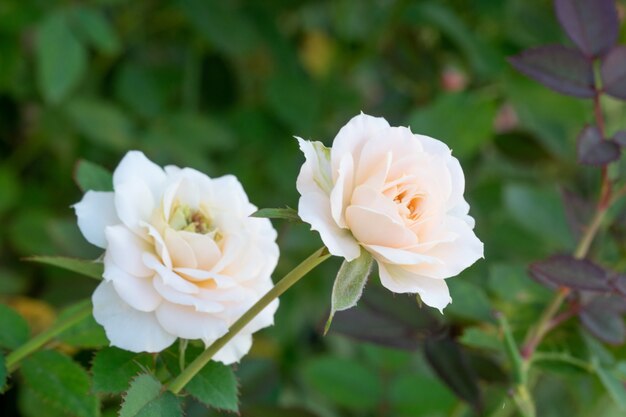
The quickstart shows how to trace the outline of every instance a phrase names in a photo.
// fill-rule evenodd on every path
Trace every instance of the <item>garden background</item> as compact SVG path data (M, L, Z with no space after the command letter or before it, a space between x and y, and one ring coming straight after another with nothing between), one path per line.
M296 177L303 159L293 135L330 144L338 128L359 112L386 117L392 125L403 125L446 142L465 168L467 196L479 238L485 242L485 259L449 281L453 301L442 316L411 299L381 290L375 273L357 310L338 314L328 335L322 336L338 259L327 262L281 298L275 326L256 334L252 351L236 368L241 394L241 410L245 417L424 416L470 416L473 409L484 415L512 416L517 414L507 394L510 371L493 311L505 313L517 338L523 336L552 295L527 276L527 264L557 252L571 252L576 242L563 211L562 186L591 197L597 188L600 170L576 165L576 135L592 115L590 102L559 95L516 72L505 59L531 46L567 41L555 18L551 0L314 1L120 0L84 1L0 0L0 300L26 316L32 333L47 327L65 307L91 294L98 282L62 270L22 261L33 254L95 258L100 253L81 237L71 206L83 195L72 179L80 158L112 169L128 149L139 149L159 165L191 166L213 177L233 173L241 180L253 203L260 207L297 207ZM577 368L545 360L532 377L539 417L575 416L614 417L623 415L598 379ZM275 277L281 276L322 243L305 225L275 220L282 255ZM40 400L29 385L17 379L0 401L1 415L35 417L64 415ZM89 369L94 349L107 344L100 329L90 323L60 338L58 347ZM544 350L569 353L600 348L574 322L557 329L546 341ZM626 267L625 216L601 236L603 256L621 271ZM609 99L603 102L609 131L624 127L625 104ZM189 400L186 416L226 415ZM119 399L104 396L103 416L115 416ZM624 357L624 348L610 348L614 357Z

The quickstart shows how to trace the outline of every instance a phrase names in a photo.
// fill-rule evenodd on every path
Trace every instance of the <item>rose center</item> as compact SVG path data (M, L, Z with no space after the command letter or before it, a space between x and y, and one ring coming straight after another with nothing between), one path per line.
M398 205L400 209L400 213L406 218L413 221L417 220L422 215L423 211L423 204L424 196L421 194L411 194L404 190L397 194L394 198L394 200Z
M200 210L193 209L185 205L178 205L173 212L170 218L169 224L174 230L181 231L179 230L202 234L213 234L217 233L217 229L212 222L211 219Z

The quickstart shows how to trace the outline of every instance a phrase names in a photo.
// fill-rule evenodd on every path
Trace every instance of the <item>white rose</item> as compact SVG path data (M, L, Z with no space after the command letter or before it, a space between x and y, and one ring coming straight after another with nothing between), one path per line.
M271 276L280 253L275 242L276 232L268 220L248 217L255 209L237 179L229 175L213 179L193 169L168 166L163 169L150 161L140 152L131 151L123 158L113 174L114 192L87 192L81 201L74 206L80 230L89 242L106 250L104 257L104 280L93 293L94 318L103 326L112 345L131 351L159 352L169 346L178 338L202 340L207 345L226 333L228 327L272 287ZM273 324L273 317L278 305L277 299L260 314L238 335L215 355L214 359L229 364L238 361L251 348L253 332Z
M351 261L359 256L361 247L368 251L377 262L381 281L386 288L397 293L418 293L425 304L442 310L451 300L445 279L457 275L483 256L483 245L473 232L474 220L468 214L469 206L464 199L464 176L458 160L452 156L449 148L442 142L426 136L414 134L406 127L390 127L386 120L362 114L355 117L339 131L330 150L320 143L297 139L306 158L297 180L297 188L301 196L298 209L300 217L318 232L331 253Z

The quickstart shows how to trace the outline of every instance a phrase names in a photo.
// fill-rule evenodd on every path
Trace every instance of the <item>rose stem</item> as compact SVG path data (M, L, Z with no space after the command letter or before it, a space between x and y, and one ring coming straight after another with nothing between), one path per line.
M75 312L67 317L58 321L52 326L28 341L24 344L9 354L6 358L6 366L9 372L15 371L19 366L20 361L40 348L52 339L67 329L71 327L92 314L92 307L91 300L87 299L79 303Z
M212 358L218 351L222 348L250 322L256 316L275 299L280 296L309 272L331 256L324 246L306 259L287 274L255 304L247 311L231 326L226 334L214 342L182 371L169 385L168 389L177 395L184 387Z

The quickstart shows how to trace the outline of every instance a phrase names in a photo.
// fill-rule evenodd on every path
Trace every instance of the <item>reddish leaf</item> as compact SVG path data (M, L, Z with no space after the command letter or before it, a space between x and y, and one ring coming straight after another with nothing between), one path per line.
M603 89L606 93L620 99L626 99L626 47L622 46L618 46L610 51L606 57L602 60L601 67L601 73Z
M561 25L571 39L586 56L597 57L607 52L615 43L618 36L619 24L615 0L555 0L556 14Z
M555 255L545 260L536 262L530 265L529 272L534 279L543 284L552 287L556 287L561 286L579 290L602 291L610 291L611 287L608 282L607 274L601 267L588 260L580 260L568 255Z
M613 137L613 141L623 148L626 147L626 131L622 130L616 133Z
M580 196L566 189L561 189L561 194L566 217L569 226L574 235L578 240L592 215L595 208L592 203L584 199Z
M482 398L478 383L478 378L474 370L470 365L468 357L458 344L452 339L447 338L442 340L437 340L431 339L426 341L424 348L425 357L437 375L462 399L470 404L478 411L482 409Z
M578 137L577 147L578 159L580 163L588 165L601 166L616 160L620 158L620 150L618 145L612 141L603 139L597 127L593 126L586 126L581 132Z
M626 328L622 315L625 308L626 310L626 299L615 295L606 297L602 296L596 298L591 302L583 307L579 315L582 323L587 330L599 339L609 344L618 345L624 343L626 336Z
M344 311L336 313L331 331L343 334L349 337L370 342L381 345L410 350L416 349L425 340L436 336L442 332L443 326L439 314L435 315L428 309L420 308L415 298L402 295L394 296L373 286L366 291L357 307Z
M518 55L509 58L509 62L519 71L552 89L562 93L582 98L589 98L594 96L594 80L591 62L575 49L559 45L549 45L526 50Z

